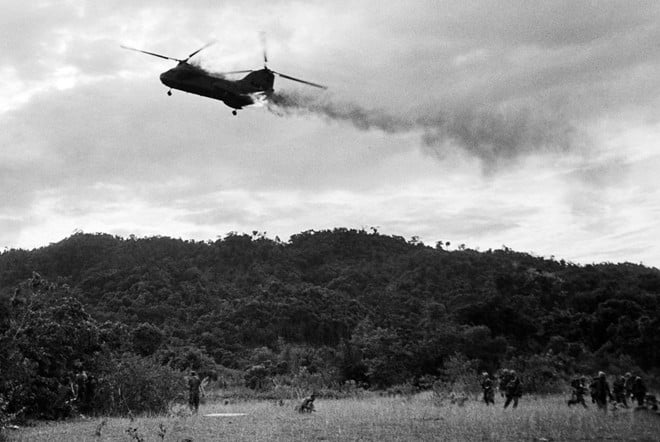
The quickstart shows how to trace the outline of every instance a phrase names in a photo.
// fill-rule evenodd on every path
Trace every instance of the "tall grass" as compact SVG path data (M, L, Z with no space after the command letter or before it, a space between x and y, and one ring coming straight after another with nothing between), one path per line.
M107 419L101 430L101 437L94 436L103 419L96 419L44 424L10 433L10 440L41 441L137 440L126 431L134 428L134 433L149 441L179 441L187 438L196 441L301 441L320 440L343 441L349 440L374 441L444 440L450 441L589 440L623 440L660 441L660 416L644 411L620 410L604 413L593 407L587 408L567 407L565 398L559 396L539 397L523 397L518 408L504 410L502 400L490 407L471 399L462 406L435 400L431 392L411 396L383 397L375 396L364 398L330 400L316 399L316 413L300 414L294 411L296 401L285 401L283 405L276 401L216 402L202 405L198 415L178 414L173 413L167 416L147 416L134 419ZM205 417L209 413L229 413L233 412L247 413L237 417Z

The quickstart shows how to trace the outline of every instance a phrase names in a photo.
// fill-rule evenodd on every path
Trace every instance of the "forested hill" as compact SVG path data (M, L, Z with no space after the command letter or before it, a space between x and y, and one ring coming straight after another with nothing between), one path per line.
M17 285L37 272L44 279L68 290L99 323L107 321L124 323L131 329L149 329L156 338L153 348L141 348L144 355L174 344L196 346L224 366L243 369L255 361L255 351L281 351L283 344L326 350L325 364L335 364L345 378L369 380L372 384L386 385L437 373L449 356L459 353L483 368L495 369L505 364L531 364L534 358L565 372L627 366L650 373L660 368L660 270L632 264L577 265L504 249L481 252L463 248L448 250L441 244L431 247L419 242L365 231L337 229L299 233L285 243L259 235L231 234L214 242L195 242L162 237L125 239L105 234L76 234L56 244L30 251L10 250L0 254L0 294L7 305Z

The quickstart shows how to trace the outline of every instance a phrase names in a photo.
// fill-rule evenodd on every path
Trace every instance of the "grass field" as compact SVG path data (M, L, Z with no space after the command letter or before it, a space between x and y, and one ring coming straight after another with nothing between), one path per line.
M265 401L203 404L196 416L174 415L136 418L133 422L126 418L108 418L100 430L100 436L95 435L104 418L81 419L64 422L40 424L7 433L9 440L24 441L90 441L101 440L138 441L349 441L531 441L535 440L574 441L660 441L660 415L645 411L619 410L602 413L592 406L588 409L566 406L565 398L557 396L540 398L523 397L517 409L502 409L502 400L490 408L477 401L468 401L462 406L439 402L430 392L410 397L374 397L361 399L317 400L315 414L300 414L294 411L295 402L286 400L284 405ZM247 413L243 416L225 417L205 417L211 413Z

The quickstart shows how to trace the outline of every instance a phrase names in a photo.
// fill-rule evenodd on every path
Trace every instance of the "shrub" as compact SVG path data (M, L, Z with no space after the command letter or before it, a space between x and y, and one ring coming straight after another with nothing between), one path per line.
M8 403L2 394L0 397L0 442L7 440L4 432L7 427L11 424L15 416L7 412L7 407Z
M526 358L520 357L514 358L509 362L508 367L516 370L521 380L524 393L546 394L555 393L561 393L564 389L565 383L560 375L564 370L564 365L562 360L551 352L544 355L533 355Z
M268 373L268 371L265 366L261 365L256 365L247 369L244 375L245 384L248 388L256 390L260 390L264 388L266 384Z
M166 413L172 401L185 399L186 391L186 386L183 373L174 370L167 366L161 365L153 359L145 358L129 353L109 360L99 381L99 386L94 398L96 409L104 414L115 415L150 413Z
M449 390L453 392L469 393L474 394L481 391L480 381L478 372L479 360L467 359L462 353L456 353L450 356L444 365L442 372L442 379Z

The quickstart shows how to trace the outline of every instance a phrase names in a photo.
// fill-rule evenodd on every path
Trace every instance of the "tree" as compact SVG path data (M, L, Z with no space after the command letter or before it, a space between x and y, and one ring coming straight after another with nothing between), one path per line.
M412 354L404 345L401 338L394 330L377 327L367 318L357 326L349 343L361 352L362 362L366 368L366 376L371 386L382 387L403 383L412 376L408 365L411 359Z
M85 311L79 301L67 295L66 290L34 277L16 289L15 300L20 299L11 312L9 324L0 337L0 346L3 350L0 360L0 393L8 400L7 407L9 412L23 411L25 415L52 418L67 416L71 409L72 392L68 386L79 369L93 367L95 356L102 351L102 343L97 324Z
M164 339L164 335L163 331L154 325L147 323L142 323L131 331L131 336L133 351L138 354L144 356L152 355L161 345Z

